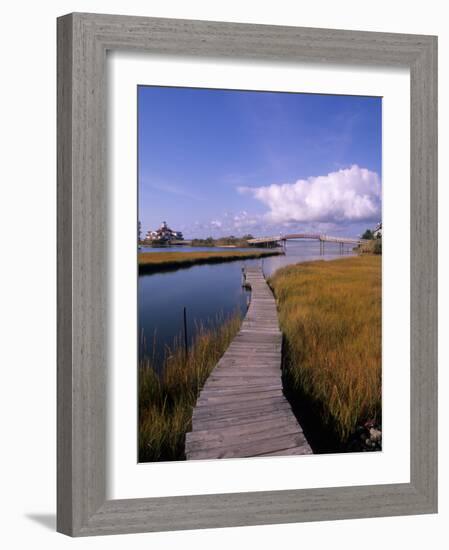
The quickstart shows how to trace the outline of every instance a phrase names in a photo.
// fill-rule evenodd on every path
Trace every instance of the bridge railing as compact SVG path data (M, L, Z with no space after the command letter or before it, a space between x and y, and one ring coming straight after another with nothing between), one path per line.
M367 242L363 239L329 236L324 234L310 233L297 233L295 234L289 234L273 236L267 236L250 239L247 242L250 244L256 244L272 242L280 242L288 240L301 239L307 239L318 240L322 242L333 242L343 244L357 244Z
M250 244L255 244L263 242L274 242L283 240L283 236L269 236L265 237L261 237L250 239L247 242Z

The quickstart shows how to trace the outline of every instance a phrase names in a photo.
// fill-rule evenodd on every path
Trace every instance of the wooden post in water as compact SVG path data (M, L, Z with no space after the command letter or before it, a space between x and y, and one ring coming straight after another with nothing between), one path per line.
M184 305L183 311L183 315L184 333L184 338L185 356L186 361L188 357L188 342L187 327L187 323L186 308Z

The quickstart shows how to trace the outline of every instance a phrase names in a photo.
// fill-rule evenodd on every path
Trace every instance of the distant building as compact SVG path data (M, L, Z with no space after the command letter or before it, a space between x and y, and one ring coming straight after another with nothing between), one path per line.
M168 227L167 223L164 221L159 228L154 231L148 231L146 235L146 240L158 242L165 243L176 240L183 240L183 234L179 231L175 231Z
M376 238L381 238L382 236L382 222L381 222L377 224L373 232L373 237Z

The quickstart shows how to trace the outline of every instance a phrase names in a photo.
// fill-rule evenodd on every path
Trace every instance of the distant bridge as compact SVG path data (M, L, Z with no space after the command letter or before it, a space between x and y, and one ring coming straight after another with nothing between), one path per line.
M318 240L320 243L320 253L324 254L324 243L328 242L331 243L336 243L340 245L340 250L343 251L344 244L353 245L357 245L366 241L363 239L357 238L337 237L316 233L295 233L290 234L271 236L267 236L254 238L247 241L249 245L256 246L268 246L285 245L287 240L305 239L312 240Z

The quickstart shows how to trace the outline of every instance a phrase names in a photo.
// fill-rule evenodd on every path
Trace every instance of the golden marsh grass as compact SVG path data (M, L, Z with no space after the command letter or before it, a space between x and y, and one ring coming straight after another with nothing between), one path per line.
M179 267L187 267L198 264L215 263L220 263L230 261L261 258L269 256L278 255L283 252L278 249L273 249L269 250L249 250L245 251L231 250L224 250L215 252L143 252L138 254L139 272L151 272L169 269L175 269Z
M335 432L341 441L345 441L353 432L357 425L369 419L381 420L381 256L361 256L331 261L308 262L286 267L276 272L270 281L278 303L280 325L285 337L287 358L286 365L286 379L292 390L316 405L322 416L321 420Z

